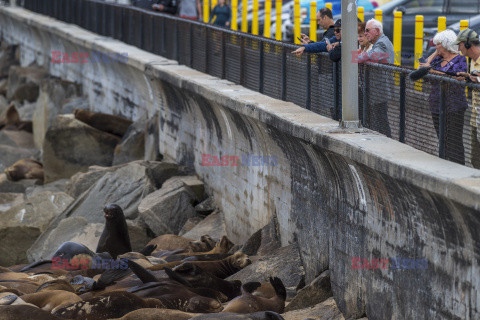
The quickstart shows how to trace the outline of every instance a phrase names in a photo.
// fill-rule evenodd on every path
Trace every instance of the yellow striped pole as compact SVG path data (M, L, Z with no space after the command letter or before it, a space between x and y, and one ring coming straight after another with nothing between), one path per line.
M424 17L421 15L416 15L415 22L415 37L414 54L415 58L414 63L414 67L415 69L419 67L419 60L422 56L423 52L423 33L424 35L423 29Z
M460 23L460 31L461 31L468 28L469 25L468 20L461 20Z
M444 16L440 16L439 18L438 16L438 21L437 32L441 32L445 30L446 30L446 17Z
M400 11L395 11L394 14L394 30L393 37L394 41L393 42L395 57L395 65L401 65L401 51L402 29L402 12Z
M294 0L294 43L296 44L300 44L300 42L298 38L300 37L300 0Z
M209 5L209 1L207 0L203 0L203 21L204 23L208 23L209 21L209 14L210 10Z
M309 36L310 40L316 42L317 40L317 30L316 11L317 5L316 1L311 1L310 6L310 32Z
M276 30L275 39L278 40L282 40L282 29L281 31L282 22L281 18L282 12L282 0L276 0L276 6L275 4L276 10Z
M241 31L247 33L248 31L247 11L248 9L248 0L243 0L242 3L242 16Z
M238 0L232 0L231 5L232 3L232 8L231 23L231 29L237 31L238 29L237 17L238 13Z
M330 9L332 12L332 3L328 2L329 3L325 3L325 7Z
M383 23L383 11L380 9L376 9L375 12L375 19Z
M258 22L258 0L253 0L253 11L252 30L252 34L257 35L258 35L259 31Z
M265 12L264 31L264 36L268 38L272 37L271 36L270 27L271 29L271 0L266 0L265 3Z
M364 20L364 7L361 7L361 6L357 8L357 15L359 19L363 22Z
M213 9L217 4L217 0L211 0L211 7L212 11Z

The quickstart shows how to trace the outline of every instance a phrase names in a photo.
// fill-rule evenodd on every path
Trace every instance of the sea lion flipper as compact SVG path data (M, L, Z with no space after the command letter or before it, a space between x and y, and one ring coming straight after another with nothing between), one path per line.
M189 282L179 275L176 272L169 268L164 268L164 270L170 279L174 280L180 283L189 287L193 287Z
M18 296L14 294L10 294L12 295L7 295L1 298L0 299L0 305L10 305L17 300Z
M270 277L270 282L273 287L275 291L276 295L284 300L286 300L287 292L286 294L286 289L283 283L280 278L276 277Z
M261 283L259 282L249 282L242 285L242 290L248 293L251 293L259 287L261 286Z
M28 265L23 267L23 268L18 271L20 272L25 272L31 269L36 267L47 263L52 264L52 260L41 260L32 263Z
M127 268L128 269L109 269L102 273L98 280L93 284L92 289L93 290L99 290L103 289L112 284L116 281L121 279L131 273L131 270Z
M150 256L157 247L157 245L151 244L143 248L139 253L143 254L145 256Z
M201 269L197 266L194 264L190 262L185 262L173 268L173 271L180 273L188 273L191 275L196 275L200 273Z
M129 267L133 272L143 283L154 282L158 282L158 281L154 275L149 271L138 264L134 262L129 259L126 259Z

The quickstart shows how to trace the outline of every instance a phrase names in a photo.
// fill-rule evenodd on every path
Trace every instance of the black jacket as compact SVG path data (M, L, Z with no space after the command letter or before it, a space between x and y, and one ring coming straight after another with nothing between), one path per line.
M335 36L334 29L334 25L331 25L324 33L321 39L317 41L320 41L318 42L325 41L325 39L329 39Z
M176 14L177 10L177 1L175 0L157 0L156 3L157 4L161 4L164 6L164 10L162 12L173 14Z
M340 44L339 44L333 48L333 49L328 52L329 57L333 62L337 62L341 60L341 41Z

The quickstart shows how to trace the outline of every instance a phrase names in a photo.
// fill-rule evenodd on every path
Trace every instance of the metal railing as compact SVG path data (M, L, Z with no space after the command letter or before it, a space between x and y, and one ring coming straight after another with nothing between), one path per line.
M119 40L173 60L205 73L228 80L277 99L289 101L322 115L336 120L341 119L341 67L339 63L333 63L326 54L304 54L300 58L290 53L297 46L266 38L138 8L92 0L23 0L22 5L26 9L77 25L99 34ZM359 114L363 125L426 152L463 164L480 168L480 132L476 131L480 124L480 118L474 111L479 105L480 85L462 82L449 77L428 75L422 81L412 82L407 76L412 70L397 66L367 63L359 66Z

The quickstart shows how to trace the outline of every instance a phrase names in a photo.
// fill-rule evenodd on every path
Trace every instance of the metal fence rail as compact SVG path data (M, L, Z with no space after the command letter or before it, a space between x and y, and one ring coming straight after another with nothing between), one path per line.
M299 58L290 53L296 46L266 38L138 8L92 0L22 0L21 4L26 9L53 17L105 36L111 37L217 77L226 79L275 98L292 102L300 106L336 120L341 119L341 105L340 64L332 62L326 54L305 54ZM424 151L458 163L480 168L480 115L480 86L430 74L421 81L413 82L408 78L409 69L393 66L368 63L359 65L359 113L363 126L374 130Z

